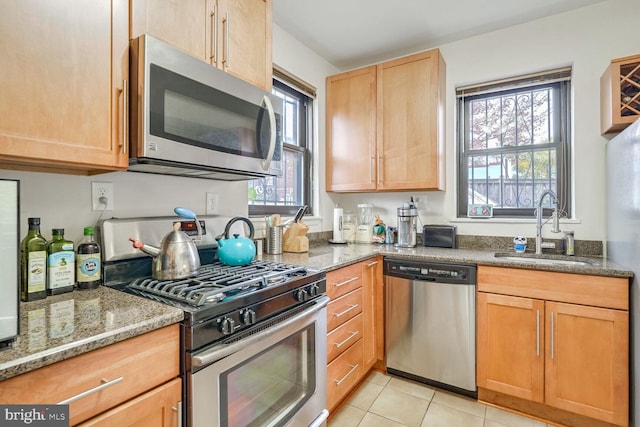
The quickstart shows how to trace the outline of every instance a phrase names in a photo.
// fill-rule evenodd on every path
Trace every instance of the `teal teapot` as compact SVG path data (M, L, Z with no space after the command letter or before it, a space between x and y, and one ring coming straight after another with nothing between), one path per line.
M256 253L256 248L253 241L254 233L254 227L251 221L244 217L233 217L227 224L224 232L215 238L218 244L217 255L220 262L229 266L241 266L249 264L252 262ZM249 227L250 233L250 237L239 237L239 234L234 234L232 238L229 238L229 233L231 226L237 221L244 221Z

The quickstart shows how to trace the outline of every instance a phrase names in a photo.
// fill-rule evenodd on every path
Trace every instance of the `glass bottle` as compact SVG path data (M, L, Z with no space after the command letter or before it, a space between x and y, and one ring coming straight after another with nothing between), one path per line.
M84 227L84 237L78 245L76 252L76 278L79 289L96 289L102 282L101 274L102 267L101 262L101 253L99 244L95 240L93 227Z
M75 283L75 255L73 242L64 238L64 229L52 229L52 238L47 247L47 295L54 295L72 291Z
M22 301L32 301L42 299L46 297L46 282L47 242L40 233L40 218L28 218L28 224L29 228L27 234L21 243L21 297Z

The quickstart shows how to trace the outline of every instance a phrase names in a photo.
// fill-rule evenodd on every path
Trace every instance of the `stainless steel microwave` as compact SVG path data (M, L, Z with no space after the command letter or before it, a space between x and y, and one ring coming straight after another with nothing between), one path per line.
M130 52L131 93L130 100L130 153L129 170L133 171L223 180L243 180L281 174L282 151L281 122L282 104L279 98L178 49L148 35L144 35L131 41Z

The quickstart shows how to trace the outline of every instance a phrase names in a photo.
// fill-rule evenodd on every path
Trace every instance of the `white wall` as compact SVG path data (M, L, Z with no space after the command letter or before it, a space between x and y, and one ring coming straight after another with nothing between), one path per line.
M576 239L605 240L605 224L604 147L607 140L599 133L599 79L611 59L640 53L640 45L634 31L640 21L640 3L636 0L613 0L479 36L440 46L447 65L446 174L446 192L368 193L327 196L333 202L341 202L346 209L354 210L358 202L372 202L387 224L395 224L396 208L413 195L420 199L419 211L423 223L445 223L455 219L456 181L455 86L479 82L567 65L573 65L573 130L572 141L574 149L574 220L564 222L560 228L575 230ZM534 219L516 221L478 220L455 220L460 234L512 236L516 235L535 236ZM274 60L294 63L301 50L294 49L280 50L278 44L282 38L275 39ZM333 206L323 206L323 213L327 216ZM325 221L325 229L331 229L331 225ZM298 76L304 79L308 77L303 73ZM324 189L324 178L319 186ZM324 157L320 164L324 168Z
M95 225L102 213L91 211L91 181L113 182L114 191L114 211L104 211L101 219L115 217L174 216L173 207L182 206L192 209L197 215L205 215L205 192L214 192L219 194L220 206L220 217L228 218L237 215L247 215L247 181L235 182L215 181L191 178L175 177L129 172L116 172L90 176L81 176L0 170L0 178L19 179L21 188L20 213L22 235L26 233L28 217L41 217L41 230L47 240L51 234L51 228L65 228L65 238L78 242L83 235L83 227ZM224 230L224 223L220 230L214 230L216 234Z

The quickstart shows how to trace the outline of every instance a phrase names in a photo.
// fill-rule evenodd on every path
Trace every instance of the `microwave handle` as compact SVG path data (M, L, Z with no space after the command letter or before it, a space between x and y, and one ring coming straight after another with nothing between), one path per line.
M276 144L276 121L275 112L269 96L265 95L263 99L263 103L269 114L270 126L271 131L269 147L268 153L266 158L262 162L262 166L263 170L268 171L272 160L274 155Z

